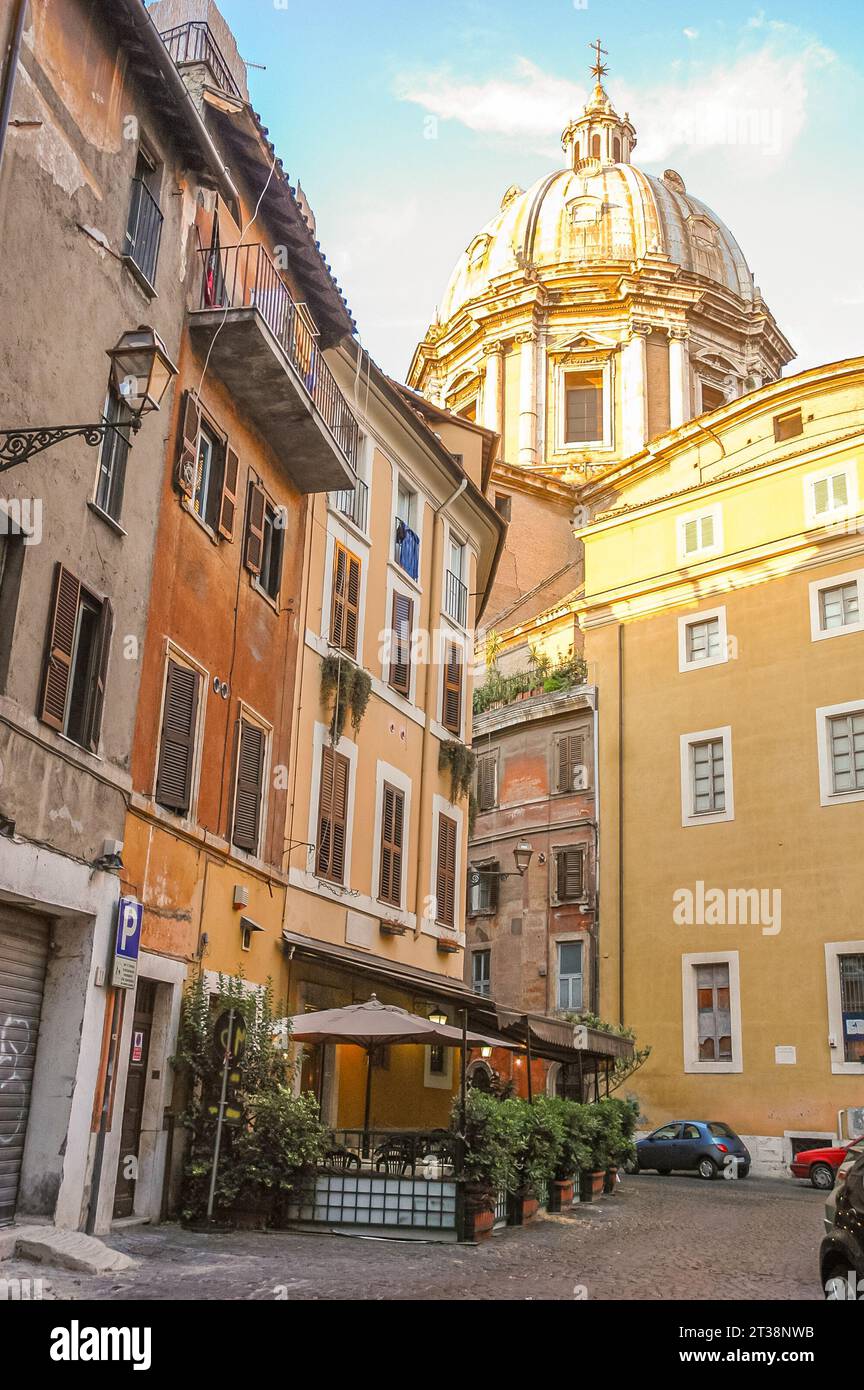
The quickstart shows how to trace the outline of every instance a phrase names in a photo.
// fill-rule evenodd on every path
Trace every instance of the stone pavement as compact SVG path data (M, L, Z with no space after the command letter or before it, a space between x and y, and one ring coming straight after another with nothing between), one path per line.
M694 1177L646 1174L625 1178L614 1197L576 1208L565 1216L541 1218L524 1230L510 1230L477 1247L409 1243L301 1233L202 1235L167 1226L129 1228L111 1233L109 1244L137 1261L136 1269L93 1276L30 1265L28 1270L48 1276L55 1299L168 1300L519 1300L742 1299L819 1300L818 1250L825 1196L788 1178L706 1182ZM0 1277L10 1277L12 1266L3 1264Z

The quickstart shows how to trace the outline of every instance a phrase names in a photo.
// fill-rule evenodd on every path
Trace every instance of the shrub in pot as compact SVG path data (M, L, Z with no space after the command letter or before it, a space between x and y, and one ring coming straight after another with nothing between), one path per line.
M513 1144L516 1172L516 1185L513 1190L512 1219L516 1225L531 1217L537 1210L541 1195L553 1180L560 1164L561 1151L564 1139L564 1124L560 1106L548 1097L539 1097L532 1103L516 1099L504 1102L502 1108L506 1113L506 1120Z
M470 1239L491 1233L498 1191L512 1187L514 1170L511 1148L502 1103L490 1094L473 1089L468 1092L464 1131L462 1196L465 1216L464 1237ZM453 1122L458 1125L461 1119L461 1107L458 1099L453 1106Z

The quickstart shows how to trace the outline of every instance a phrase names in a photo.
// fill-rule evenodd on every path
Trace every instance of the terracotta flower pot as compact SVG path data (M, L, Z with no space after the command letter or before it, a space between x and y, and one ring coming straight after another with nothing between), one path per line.
M555 1179L550 1182L548 1208L549 1212L559 1213L570 1208L574 1202L575 1186L573 1179Z
M618 1172L619 1170L617 1165L612 1165L605 1171L603 1191L605 1195L614 1195L617 1186Z
M585 1202L590 1202L602 1195L605 1178L605 1173L602 1169L594 1171L584 1171L580 1173L580 1201Z
M532 1195L518 1194L511 1194L508 1203L508 1225L515 1226L520 1226L528 1223L535 1217L539 1209L539 1200Z

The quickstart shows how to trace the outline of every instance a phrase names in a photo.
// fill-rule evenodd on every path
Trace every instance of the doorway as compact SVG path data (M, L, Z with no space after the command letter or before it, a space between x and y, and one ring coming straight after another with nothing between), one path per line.
M128 1064L113 1212L114 1219L120 1219L133 1215L136 1184L138 1178L142 1122L157 983L149 979L139 979L136 990L133 1022L129 1047Z

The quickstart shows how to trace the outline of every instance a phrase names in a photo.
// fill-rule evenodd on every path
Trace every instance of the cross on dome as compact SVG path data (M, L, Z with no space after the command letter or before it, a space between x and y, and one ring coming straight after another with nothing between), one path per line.
M607 65L602 62L602 57L608 56L608 51L604 50L601 45L601 40L598 38L594 43L587 46L595 52L595 62L590 71L600 82L603 76L607 74L609 70Z

